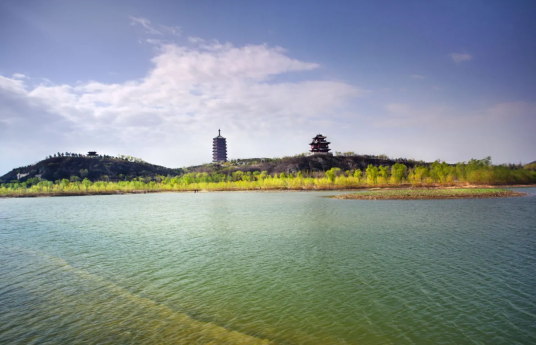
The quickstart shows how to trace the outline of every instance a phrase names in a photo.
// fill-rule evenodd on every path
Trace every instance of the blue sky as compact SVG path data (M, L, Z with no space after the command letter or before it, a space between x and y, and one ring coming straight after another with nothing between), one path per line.
M536 95L536 4L532 1L355 1L11 1L0 2L0 174L14 167L30 164L58 151L83 152L94 150L112 155L127 154L173 168L210 162L211 142L219 127L228 139L229 158L278 157L305 152L310 138L319 133L329 136L333 150L452 162L492 156L494 163L525 162L535 161Z

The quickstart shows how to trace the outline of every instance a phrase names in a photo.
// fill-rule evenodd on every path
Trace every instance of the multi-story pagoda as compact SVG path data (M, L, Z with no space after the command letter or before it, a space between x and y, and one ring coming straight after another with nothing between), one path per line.
M314 154L328 154L330 150L329 147L330 142L325 141L326 137L321 135L322 134L318 134L317 136L312 139L314 140L310 143L311 147L310 153L311 152Z
M214 163L223 162L221 161L226 162L227 160L227 155L226 138L222 137L221 134L220 130L218 130L218 134L219 133L217 137L213 138L213 161Z

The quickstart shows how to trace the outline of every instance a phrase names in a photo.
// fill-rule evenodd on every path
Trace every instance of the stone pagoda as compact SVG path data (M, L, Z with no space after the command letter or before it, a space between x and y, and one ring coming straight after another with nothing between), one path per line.
M319 134L314 137L312 142L310 143L311 147L310 153L311 151L314 155L321 154L328 154L330 150L329 147L330 142L325 141L326 137L320 134Z
M213 138L213 162L215 163L222 162L226 162L227 160L227 153L226 138L225 138L221 136L221 132L219 129L218 132L219 133L217 137Z

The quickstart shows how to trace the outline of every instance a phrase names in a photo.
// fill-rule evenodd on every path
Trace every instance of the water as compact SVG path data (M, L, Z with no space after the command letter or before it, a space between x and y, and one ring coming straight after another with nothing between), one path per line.
M530 197L505 199L384 201L337 200L322 197L334 193L320 192L294 193L221 193L129 195L16 199L0 199L0 344L427 344L536 344L536 189L532 188Z

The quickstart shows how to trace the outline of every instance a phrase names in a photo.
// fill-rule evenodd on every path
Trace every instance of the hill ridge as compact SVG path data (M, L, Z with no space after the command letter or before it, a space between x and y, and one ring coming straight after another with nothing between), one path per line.
M158 176L175 176L187 173L204 173L223 172L230 174L236 171L248 172L265 171L269 174L294 173L301 171L318 172L328 170L335 167L342 170L365 169L369 164L391 166L397 163L402 163L409 167L419 164L429 164L405 159L391 159L385 156L353 155L299 155L291 157L277 158L264 158L236 159L220 164L211 163L183 168L169 168L148 163L138 159L131 161L124 156L114 157L105 155L92 157L83 155L65 156L58 155L54 157L50 156L43 160L27 166L16 168L0 177L0 181L7 182L14 180L24 181L35 177L52 181L67 179L75 180L87 178L92 181L101 180L116 181L137 179L141 178L154 179Z

